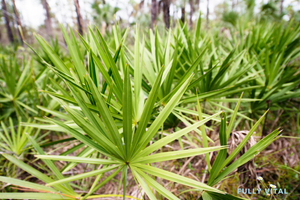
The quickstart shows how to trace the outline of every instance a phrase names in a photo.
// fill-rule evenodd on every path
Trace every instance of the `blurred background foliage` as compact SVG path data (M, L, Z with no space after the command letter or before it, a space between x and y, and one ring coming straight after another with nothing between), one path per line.
M174 27L177 21L186 22L190 28L195 28L196 19L200 16L205 22L201 26L209 27L236 26L239 20L247 23L260 21L277 22L281 20L287 21L293 19L297 22L300 20L300 3L296 0L221 0L214 1L204 0L126 0L117 1L95 0L62 1L52 0L48 2L47 0L29 0L25 1L17 0L1 0L0 25L1 28L0 39L2 45L11 42L22 42L18 26L20 26L27 42L34 42L33 33L36 32L48 38L57 36L60 43L63 43L63 39L59 29L59 23L70 26L82 33L82 30L87 30L88 24L94 24L98 26L102 33L107 32L111 32L111 27L116 21L120 22L121 27L127 27L138 23L142 29L155 26L160 28L165 27Z

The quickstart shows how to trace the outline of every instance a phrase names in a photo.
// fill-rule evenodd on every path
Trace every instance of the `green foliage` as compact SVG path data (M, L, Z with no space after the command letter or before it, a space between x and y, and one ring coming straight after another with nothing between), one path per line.
M147 144L151 141L179 101L191 81L192 76L186 77L181 85L174 90L174 94L150 125L148 122L152 117L152 113L163 79L165 68L161 68L155 80L142 110L140 120L133 123L133 109L142 99L132 93L131 87L130 69L128 65L123 65L123 81L121 78L114 60L109 51L107 46L99 32L96 32L100 41L96 46L96 53L89 49L89 53L93 55L99 54L106 68L106 70L96 56L89 60L90 68L88 72L83 65L82 59L71 33L71 39L66 34L63 28L64 35L69 48L71 57L74 63L74 70L68 72L63 63L47 45L41 37L36 36L40 43L48 53L51 60L55 65L55 68L50 65L48 65L57 75L64 79L71 93L67 96L79 107L73 108L68 105L68 100L52 93L53 97L60 98L59 101L69 116L77 126L76 130L66 122L49 118L47 119L57 126L59 131L68 132L78 140L85 144L88 148L105 156L108 159L94 159L93 163L108 165L104 169L92 171L74 176L62 178L61 175L57 174L53 164L47 163L48 159L71 160L62 156L55 158L51 156L44 156L40 148L33 143L40 156L56 175L57 180L50 183L47 179L47 184L52 186L68 183L68 182L92 176L98 176L107 171L116 170L114 174L121 170L125 175L128 167L151 199L154 196L148 185L153 187L164 196L175 198L171 193L161 186L160 186L149 176L144 173L159 177L185 185L200 189L204 189L208 191L222 192L216 189L167 171L148 166L147 163L158 162L192 156L206 153L224 148L225 147L210 147L148 155L159 148L186 134L219 114L214 115L203 120L190 127L188 127L158 141L147 147ZM122 110L116 109L116 105L108 107L110 99L102 94L97 79L93 79L96 69L106 72L107 76L108 87L113 87L117 89L112 91L118 101L118 94L122 101ZM83 198L86 198L104 185L104 183L91 188L88 194ZM76 162L92 163L89 159L81 160L76 157ZM136 80L134 89L136 93L141 83ZM92 40L97 42L97 37L90 31ZM115 118L112 113L122 115L121 119ZM109 176L106 182L113 178L113 176ZM124 189L128 181L124 180ZM135 61L140 55L136 54ZM137 44L135 50L139 52ZM122 50L119 55L124 56ZM140 66L137 61L135 67ZM108 73L110 68L112 77ZM111 84L117 84L116 88ZM95 63L100 64L95 67Z
M236 26L237 21L239 17L239 14L237 12L231 11L230 12L224 13L222 17L222 20L225 22L229 23L233 26Z
M299 26L295 26L294 22L268 25L262 22L254 27L248 27L231 12L223 20L232 24L222 36L219 30L201 31L201 19L198 19L195 32L189 31L186 24L179 23L175 28L165 31L141 32L138 25L133 33L130 29L123 30L115 24L110 35L103 36L97 27L89 27L87 35L77 37L72 30L61 29L70 55L64 55L59 47L57 39L51 46L39 35L35 35L42 51L30 47L36 55L38 63L31 60L25 61L20 65L15 57L1 59L0 83L4 86L0 88L1 115L3 119L8 119L10 128L7 128L6 121L0 123L3 130L0 134L3 167L17 166L47 185L43 185L7 177L0 177L1 182L27 188L30 192L3 193L3 198L52 199L83 199L96 198L95 192L115 178L119 178L119 189L123 184L123 196L124 200L129 186L128 173L132 174L136 182L150 199L164 198L171 199L179 199L156 179L162 179L192 188L201 193L203 199L241 199L216 188L216 186L229 177L233 171L252 159L278 138L281 131L276 129L260 140L241 156L237 156L255 132L259 135L262 122L266 121L268 109L277 109L284 101L297 98L300 92L298 87L300 79L296 62L299 55ZM162 167L162 162L197 156L204 155L209 175L206 184L169 171ZM231 132L237 128L244 128L241 121L249 127L249 132L229 155L226 149ZM45 143L44 135L40 135L39 130L47 130L72 136L65 139L52 141ZM47 147L71 141L75 145L57 155L51 155ZM33 163L19 157L32 153L45 164L39 169L34 169ZM88 171L70 176L64 174L79 164L87 165ZM91 180L87 192L75 192L73 188L80 188L74 181ZM162 148L177 140L182 150L172 151ZM24 121L31 116L37 116L34 122L29 121L20 126L21 117ZM18 117L18 125L16 130L10 117ZM217 137L213 138L210 131L219 128ZM68 163L59 168L54 161L63 161ZM210 159L210 153L217 151L215 159ZM134 43L127 42L132 35L134 35ZM216 138L220 141L220 146L214 145ZM16 173L11 173L6 176L18 177ZM185 138L193 148L186 146ZM170 128L176 131L165 134ZM188 169L196 170L189 163ZM42 170L48 171L49 175L44 175ZM249 1L249 10L253 2ZM160 162L161 168L155 167ZM35 64L40 68L32 68Z
M2 113L0 119L5 119L12 115L19 117L29 117L30 115L34 115L38 113L33 107L37 104L38 99L38 95L34 83L31 67L31 61L25 61L25 57L20 65L15 57L11 57L11 58L7 60L4 58L1 59L0 64L0 85L1 83L0 92L0 112Z
M45 142L44 138L49 132L39 136L40 130L36 130L35 128L29 127L22 127L20 124L21 119L19 117L16 129L12 119L9 117L9 126L6 126L3 121L1 121L0 138L0 148L1 152L5 152L6 154L10 154L15 156L21 160L25 160L28 153L32 147L28 140L28 136L33 137L36 142L40 144L40 145ZM12 165L12 163L8 162L1 156L1 167L2 175L10 176L12 177L16 177L20 174L17 174L19 170L17 165ZM30 122L30 120L27 121Z

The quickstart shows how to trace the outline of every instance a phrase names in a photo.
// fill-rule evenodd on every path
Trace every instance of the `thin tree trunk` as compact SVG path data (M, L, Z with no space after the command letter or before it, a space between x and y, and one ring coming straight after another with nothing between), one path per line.
M157 13L158 9L157 8L157 0L152 0L151 3L151 27L153 30L153 26L154 27L156 23Z
M169 14L170 8L170 0L164 0L163 5L164 23L165 21L166 28L169 29L170 25L170 12Z
M51 21L50 10L49 5L47 1L48 0L42 0L42 3L44 8L46 12L45 24L47 32L47 34L51 37L53 37L52 23Z
M83 21L80 11L79 2L78 0L74 0L74 2L76 9L77 16L78 30L81 35L83 35Z
M206 27L208 30L209 26L209 0L207 0L207 9L206 22Z
M158 3L157 10L158 8L157 12L157 16L159 16L161 11L163 10L163 0L159 0L161 1L158 1Z
M183 7L185 6L181 7L181 19L182 23L185 23L185 7Z
M193 20L192 19L194 11L194 4L193 0L189 0L190 8L190 25L191 29L193 25Z
M13 4L14 11L16 19L18 26L18 33L21 44L23 45L23 40L21 32L22 28L22 26L19 16L18 12L16 7L15 0L12 0Z
M200 7L200 0L196 0L195 5L196 5L196 9L197 11Z
M280 5L280 13L282 16L283 10L283 4L284 0L281 0Z
M2 0L2 6L3 14L5 21L7 31L8 37L11 43L15 42L14 41L14 39L11 27L10 28L10 24L7 11L5 0Z
M139 4L139 9L142 13L144 9L145 0L142 0Z

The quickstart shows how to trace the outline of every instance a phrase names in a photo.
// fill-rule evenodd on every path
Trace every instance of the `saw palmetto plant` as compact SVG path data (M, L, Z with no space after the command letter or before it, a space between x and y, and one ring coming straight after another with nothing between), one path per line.
M45 182L50 186L62 187L69 182L91 176L95 176L94 186L90 188L89 192L82 197L85 198L92 194L99 188L121 171L123 180L124 194L125 196L128 169L130 170L137 181L151 199L155 199L155 195L149 186L153 187L157 192L168 198L175 199L179 199L154 180L152 176L158 177L202 190L223 193L222 191L204 184L164 170L153 167L148 163L158 162L202 154L222 149L227 147L213 147L192 149L173 152L168 152L150 155L153 152L165 145L195 129L199 126L210 120L215 118L219 113L209 117L193 125L161 139L149 146L148 145L178 102L188 86L193 76L188 77L188 78L157 116L151 125L148 125L149 120L152 116L152 111L155 105L159 88L162 82L164 68L161 69L150 92L141 115L141 119L137 124L133 124L133 108L131 80L128 67L125 67L123 80L117 83L124 86L118 89L122 91L122 108L119 112L120 117L115 119L108 106L108 97L103 96L98 85L97 79L93 79L93 75L95 68L90 62L88 71L83 68L76 70L82 70L81 79L71 72L71 76L59 70L53 68L57 74L63 77L71 93L69 95L72 99L74 107L69 104L70 101L62 100L58 100L64 108L77 127L75 128L60 120L47 119L58 127L60 131L68 132L94 152L100 153L103 158L85 158L64 156L38 155L38 157L42 159L58 160L78 163L82 162L105 166L103 168L74 176L67 177L57 176L57 180ZM114 172L99 184L98 183L104 173L110 171ZM67 196L74 195L71 190L64 190ZM2 154L13 162L15 160L7 155ZM109 61L113 61L111 55L107 54ZM41 155L41 150L37 152Z
M270 130L270 134L260 140L239 157L240 152L255 132L259 135L261 131L260 126L268 112L257 112L252 120L250 113L264 109L264 101L271 98L273 103L294 97L300 92L296 89L298 83L296 70L287 66L299 55L298 40L298 30L293 33L282 31L281 37L286 42L282 43L275 38L275 32L270 29L263 31L263 27L254 30L242 41L243 36L233 35L231 40L226 40L213 31L206 33L201 32L201 19L198 19L195 32L189 33L186 24L178 24L173 30L149 32L149 36L141 35L138 25L133 33L128 29L121 31L117 24L113 28L108 42L104 38L97 27L89 27L86 35L75 36L74 31L61 28L70 56L66 58L60 54L58 43L54 43L51 47L40 35L35 35L36 39L41 47L42 53L31 47L40 63L45 67L32 78L30 63L24 64L23 73L19 72L17 67L13 67L8 70L7 61L3 59L0 73L2 86L0 102L6 110L4 117L8 118L14 112L20 117L26 117L38 114L34 122L23 120L22 127L18 124L17 134L10 119L10 132L2 122L1 141L1 158L31 175L25 180L19 180L17 173L0 179L9 192L1 194L1 198L26 199L90 199L104 197L136 198L126 195L130 186L128 177L132 176L141 193L144 192L149 199L182 199L164 186L161 180L177 183L199 193L202 199L242 199L218 189L221 183L228 178L238 168L249 161L279 137L280 130ZM175 173L161 166L163 162L191 157L203 155L208 174L203 182ZM242 118L254 123L249 126L249 132L230 154L226 149L231 132L238 126ZM44 136L32 130L49 130L70 137L41 144L40 139ZM96 194L99 189L117 179L119 191L123 185L123 194ZM67 141L73 143L73 146L57 154L42 148L55 144L61 144ZM208 133L216 128L217 138L220 142L220 146L216 146ZM181 150L171 150L165 147L175 141L179 143ZM73 169L78 165L87 166L85 171L74 174ZM18 158L25 153L36 156L30 161ZM77 184L91 179L91 184L84 190ZM127 43L126 39L129 34L134 35L134 44ZM39 89L41 93L31 92L30 84ZM190 146L184 146L182 142L186 137ZM38 179L40 184L31 182L32 176ZM251 104L251 109L239 109ZM9 189L10 184L18 188ZM284 79L279 79L279 75L284 75ZM12 66L17 66L10 60ZM32 93L36 97L29 97ZM178 123L185 124L179 127Z
M48 55L54 65L46 63L49 68L64 81L68 91L61 87L57 89L51 88L47 93L59 102L66 112L65 114L41 107L44 111L53 114L56 118L37 119L43 122L47 122L48 125L28 123L24 125L69 133L84 147L85 153L81 153L76 156L57 155L46 155L33 139L29 138L38 153L36 157L42 159L54 175L50 178L43 176L36 170L7 154L2 155L47 184L34 195L40 195L40 199L55 198L87 199L93 197L93 193L103 186L121 172L120 182L123 186L123 198L126 198L127 174L131 173L138 184L145 192L150 199L157 199L157 193L169 199L180 199L173 194L156 181L155 177L188 186L201 191L205 191L207 195L220 195L225 198L233 197L224 192L212 187L236 168L251 159L253 152L261 151L272 141L279 132L276 132L264 140L244 157L229 166L224 172L218 163L225 161L227 140L232 128L237 113L237 108L234 110L230 124L226 129L226 116L218 117L222 111L210 116L202 114L199 99L197 105L199 121L189 125L185 128L154 141L153 139L180 101L194 78L192 72L187 73L172 90L171 95L168 95L168 101L161 106L161 88L165 86L171 65L159 67L157 74L149 85L141 77L142 72L140 59L139 40L137 40L134 51L134 65L127 61L126 52L121 50L122 46L122 41L116 33L118 47L113 55L97 29L95 35L91 29L87 40L81 37L82 42L86 49L88 59L86 69L84 65L84 60L78 48L76 38L71 30L71 39L64 28L62 28L70 53L74 65L67 67L40 36L36 37L43 49ZM153 163L189 157L206 153L206 162L210 165L208 154L213 151L220 151L213 165L209 167L210 175L208 185L153 166ZM203 148L198 148L156 153L157 150L194 130L198 130L200 126L202 137L206 143ZM211 120L221 121L220 137L222 146L208 147L205 131L205 123ZM78 163L95 164L95 170L67 177L63 175L52 163L56 160L70 162L64 167L63 172L68 171ZM71 187L70 182L83 179L94 176L94 182L87 193L76 194ZM24 187L25 182L2 178L6 182ZM244 143L226 160L224 168L242 147ZM261 121L258 121L251 131L252 134ZM100 72L104 81L99 81L98 72ZM5 193L18 198L20 194ZM29 192L26 198L33 198ZM144 92L143 88L149 88L148 92ZM133 68L132 76L129 75ZM31 185L31 190L36 186ZM194 65L198 65L197 60ZM119 70L117 66L119 61Z
M210 171L209 178L207 184L211 186L217 185L223 179L236 169L254 158L264 149L268 146L275 140L279 138L280 131L279 129L275 130L266 137L262 139L250 148L241 156L237 157L238 154L246 144L264 118L268 111L253 125L253 126L245 137L234 149L230 154L227 151L227 149L220 150L217 155L213 163ZM222 145L227 145L229 137L233 129L236 118L241 101L242 95L234 110L234 112L230 119L228 126L224 120L222 121L219 133L220 143ZM240 197L232 196L228 197L224 197L214 192L207 191L203 193L202 197L204 200L215 199L241 199ZM233 161L234 158L238 158L237 159Z
M254 40L261 42L252 42L254 47L251 51L251 56L256 57L258 61L257 65L252 69L252 73L263 73L265 76L259 76L254 83L263 87L259 91L255 90L251 91L251 97L261 99L260 101L251 103L252 112L256 114L259 109L270 107L278 107L278 103L286 101L291 98L298 97L300 93L298 86L300 82L300 75L298 72L298 68L293 63L300 54L299 41L300 37L299 33L300 27L294 25L293 21L288 24L271 25L267 26L266 34L255 34L261 32L262 26L260 26L254 29L246 41L245 45L248 46L247 41L253 39L253 34L258 38ZM268 107L266 101L271 102Z
M186 110L181 108L189 104L195 103L197 98L202 102L206 102L211 106L223 109L232 114L233 110L225 106L222 106L220 102L235 102L238 100L233 98L236 94L259 87L260 86L246 87L240 87L255 79L254 75L248 75L247 71L254 66L256 61L249 59L245 51L237 53L235 50L229 50L225 48L220 51L216 48L218 41L215 37L200 36L201 19L198 19L196 32L192 34L188 33L186 24L177 26L174 30L169 29L168 32L159 33L159 31L151 32L150 30L148 38L144 34L142 40L138 30L135 32L135 41L133 51L124 43L125 48L121 49L120 57L122 66L126 63L135 71L131 73L134 77L135 88L143 91L139 93L135 93L135 100L141 102L136 97L142 98L149 93L151 88L146 83L153 85L155 79L162 65L166 68L163 77L164 81L161 86L158 94L159 104L165 105L175 92L191 74L195 74L188 89L180 103L177 107L183 113L188 114ZM168 118L164 124L165 129L177 127L181 120L172 113ZM116 46L120 45L123 39L117 34L120 32L116 26L114 30ZM239 112L238 115L251 121L251 119ZM242 99L247 102L256 100L258 99ZM134 116L138 120L141 115ZM141 88L136 86L141 84ZM143 107L143 104L138 105ZM197 91L199 95L196 95Z
M32 137L37 143L41 144L47 141L43 138L50 132L47 132L40 136L40 130L36 129L32 127L22 127L20 124L21 118L18 119L18 123L14 124L13 120L9 117L9 126L5 125L5 123L1 120L0 133L0 152L8 154L13 155L20 160L26 160L26 156L32 147L31 143L28 140L28 135ZM14 165L2 156L1 157L1 175L4 175L12 177L17 177L19 176L18 172L21 173L17 165ZM28 119L28 124L30 121Z
M151 199L156 199L152 191L149 186L153 187L156 191L170 199L179 199L154 180L152 176L155 176L202 190L223 193L219 190L201 183L158 168L153 167L147 163L158 162L201 154L225 148L223 147L214 147L185 150L174 152L168 152L150 155L154 151L189 132L213 118L220 113L207 118L193 125L175 133L156 142L149 146L146 146L159 129L168 115L179 100L187 86L188 81L178 90L176 94L161 112L155 120L146 131L147 122L151 116L151 112L160 82L162 74L156 82L152 92L146 102L145 108L142 114L142 119L140 123L134 127L132 125L132 104L129 78L128 71L125 77L123 98L124 102L123 115L123 129L121 133L117 125L109 111L105 101L96 87L91 78L87 75L85 78L91 89L91 93L95 101L98 111L91 110L87 107L87 103L83 100L79 90L74 86L69 85L72 92L79 105L81 111L69 107L65 102L61 102L65 109L74 121L80 127L81 132L77 131L61 121L50 119L49 120L60 127L62 131L68 132L95 152L99 152L105 158L86 158L63 156L57 156L45 155L38 151L41 155L36 156L43 159L57 160L80 163L87 163L106 166L104 168L68 177L62 177L58 176L56 180L46 182L48 186L52 186L57 188L64 187L65 184L72 181L92 176L96 176L94 185L84 197L86 198L94 192L121 171L126 192L126 187L127 171L130 170L140 185ZM114 171L113 173L104 180L98 183L104 172ZM72 191L66 191L65 196L70 196ZM7 155L4 155L13 162L16 161Z
M11 116L11 115L19 117L28 117L34 115L38 113L34 107L38 102L38 93L34 84L34 80L32 74L32 70L30 66L32 61L28 61L23 58L23 61L20 65L16 57L12 57L8 59L2 58L0 61L0 85L1 83L0 92L0 109L1 113L0 120L5 119Z

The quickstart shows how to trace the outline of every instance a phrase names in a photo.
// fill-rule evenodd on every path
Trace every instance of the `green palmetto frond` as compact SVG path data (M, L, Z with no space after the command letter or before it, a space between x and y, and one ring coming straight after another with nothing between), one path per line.
M248 46L243 48L224 42L213 36L201 36L199 19L195 35L191 38L185 25L181 25L164 35L150 32L149 40L141 37L138 26L135 32L135 39L133 50L125 42L129 29L122 34L116 24L113 28L114 45L107 43L97 28L90 27L86 36L79 36L82 46L78 43L72 30L70 30L70 37L63 26L61 28L70 53L70 63L64 62L40 35L35 36L50 62L42 61L55 76L49 87L41 92L52 97L53 102L59 103L65 112L59 112L51 107L39 106L42 111L54 117L36 118L42 124L26 123L22 125L68 133L73 137L68 140L75 140L79 143L60 155L47 155L30 135L28 139L37 152L36 158L42 159L51 173L49 177L12 156L4 153L5 158L45 183L46 186L27 185L35 194L24 193L28 199L38 197L42 199L87 199L95 197L94 193L121 172L120 185L123 184L123 198L125 198L127 181L127 174L131 172L137 182L151 199L158 198L154 191L169 199L180 199L156 181L156 177L187 186L203 192L202 199L237 199L213 187L223 180L235 169L250 160L277 138L280 131L276 130L250 148L244 155L232 162L262 121L265 114L255 123L245 138L229 156L225 146L238 117L253 121L246 112L237 112L241 102L250 103L257 109L261 107L260 102L272 96L281 99L277 94L296 95L290 92L298 81L286 85L279 81L277 75L269 70L262 79L260 66L269 64L267 60L271 58L277 73L285 73L280 64L285 64L298 55L298 49L293 47L297 42L285 43L280 46L292 45L285 55L279 49L275 57L271 55L267 46L261 53L259 48ZM209 178L206 184L154 167L153 163L179 159L203 154L208 166ZM188 135L191 131L195 131L202 139L203 148L186 149L180 151L158 152L157 150L174 141ZM205 123L210 120L221 122L219 137L222 146L210 146L214 141L207 136ZM167 123L176 118L188 126L164 137L155 137L160 129L165 130ZM87 193L78 194L73 190L71 182L91 178L94 182ZM91 171L71 176L64 176L63 172L69 171L79 163L96 165ZM1 181L25 187L27 182L8 178L0 177ZM53 160L69 162L60 170L55 166ZM211 167L209 152L218 151L217 157ZM236 98L240 93L249 91L253 98ZM204 114L205 105L204 101L208 103L213 115ZM299 36L284 33L282 37L287 37L289 41ZM227 117L221 110L229 112L230 122L226 125ZM82 147L81 152L75 156L67 156ZM239 102L235 108L225 105L234 102ZM12 198L21 198L20 193L10 194ZM266 94L262 91L267 90L269 85L272 89ZM282 93L272 93L276 89ZM56 144L66 140L52 142ZM266 54L267 59L261 59Z
M71 30L71 40L62 27L74 66L70 71L40 36L36 36L43 49L49 56L54 66L47 65L52 71L64 81L70 92L67 96L58 94L58 92L46 92L58 101L65 110L67 115L40 107L42 109L60 118L66 119L63 121L52 118L46 118L51 124L55 126L55 130L69 133L87 148L86 152L75 157L46 155L33 139L30 140L38 153L37 157L43 159L45 163L53 173L53 179L44 177L40 173L10 156L4 154L5 157L25 170L45 182L46 186L61 192L66 196L73 198L78 196L70 187L69 182L95 176L95 182L88 193L80 198L86 199L120 172L124 175L124 189L127 183L126 176L127 170L130 170L144 190L151 199L156 199L149 186L153 187L166 198L175 197L152 178L155 176L201 190L219 193L223 192L207 185L164 170L149 166L149 163L178 159L217 151L227 147L210 147L154 154L156 150L196 129L207 121L215 119L221 112L211 116L207 116L198 122L159 140L148 146L150 142L177 105L188 87L193 77L192 71L183 78L178 86L173 89L173 93L159 113L153 115L160 89L164 81L166 67L160 67L158 73L153 82L146 101L140 97L142 84L141 77L134 77L134 87L132 87L130 73L130 65L122 66L123 73L121 78L116 64L116 60L111 56L111 52L100 33L96 30L96 36L91 30L89 41L81 38L89 56L88 70L84 67L83 60L79 53L78 46ZM104 166L100 169L64 178L50 160L57 160L69 162L68 166L63 170L70 169L77 163L86 163ZM103 92L96 76L99 72L103 75L109 95ZM139 69L140 63L138 59L140 55L136 52L134 68ZM92 152L97 152L105 158L89 158ZM105 172L113 172L99 184L97 183ZM124 55L123 51L117 51L115 55ZM39 125L35 124L34 127L45 128L45 125ZM136 43L135 51L139 51L139 44ZM94 49L89 48L89 43L93 43ZM135 75L140 76L138 70Z

